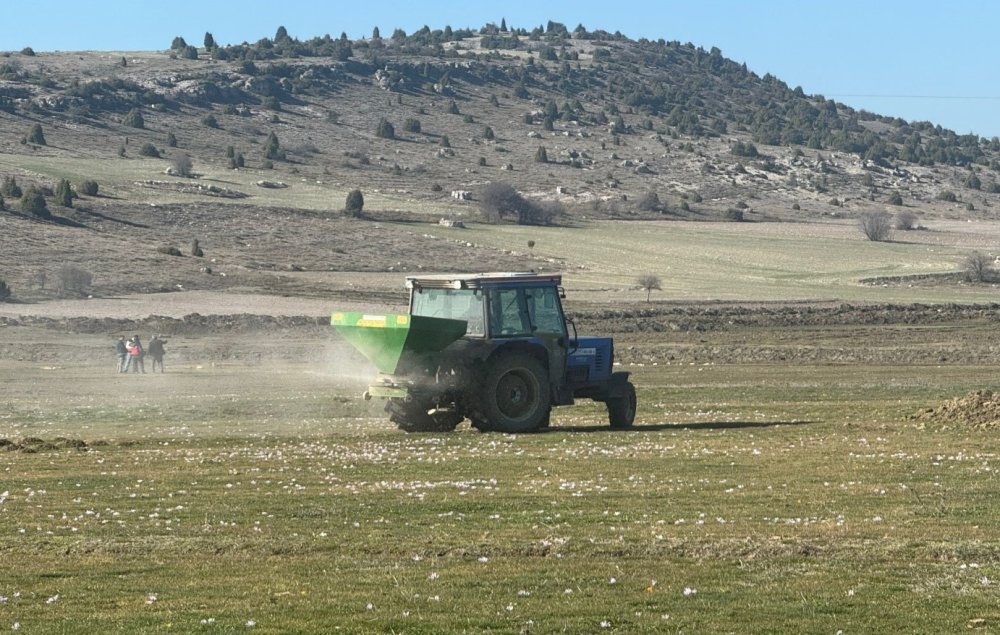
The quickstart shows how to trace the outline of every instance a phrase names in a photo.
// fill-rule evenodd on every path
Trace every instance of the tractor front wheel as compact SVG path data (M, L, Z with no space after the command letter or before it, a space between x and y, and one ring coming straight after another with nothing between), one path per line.
M625 383L625 391L623 395L619 397L607 398L606 403L611 427L617 429L624 429L632 426L635 418L637 406L637 400L634 385L630 382Z
M551 407L547 372L541 362L531 355L523 353L513 353L498 357L486 371L480 394L476 395L481 416L474 417L474 424L481 429L510 433L531 432L543 427L548 418Z

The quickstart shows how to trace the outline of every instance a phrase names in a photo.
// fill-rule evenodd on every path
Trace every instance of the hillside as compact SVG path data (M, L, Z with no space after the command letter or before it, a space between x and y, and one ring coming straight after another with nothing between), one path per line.
M207 288L236 286L235 278L207 280L204 261L172 259L154 250L200 240L240 271L239 285L260 286L254 272L283 270L390 271L419 266L466 269L525 266L513 249L466 249L460 237L438 251L420 246L421 223L445 217L479 221L479 196L489 183L506 183L531 199L558 203L564 225L599 219L782 220L850 219L866 211L908 212L915 219L991 219L999 202L1000 141L959 135L926 122L909 122L868 113L790 88L773 76L760 77L720 54L675 42L639 40L549 23L546 30L512 32L488 24L479 31L440 29L354 41L324 37L298 41L279 28L275 38L238 46L198 49L176 39L171 50L151 52L9 53L0 58L0 174L23 189L35 184L50 192L64 178L81 194L84 180L98 183L97 196L79 195L72 210L47 200L56 222L26 216L9 193L0 219L9 278L21 280L52 261L40 244L62 253L64 261L98 268L109 290L160 291L184 284ZM392 224L391 231L340 217L348 191L361 189L367 218ZM179 280L150 282L148 274L168 264ZM269 287L274 292L308 292L282 279ZM166 174L189 157L192 176ZM45 139L28 141L37 124Z

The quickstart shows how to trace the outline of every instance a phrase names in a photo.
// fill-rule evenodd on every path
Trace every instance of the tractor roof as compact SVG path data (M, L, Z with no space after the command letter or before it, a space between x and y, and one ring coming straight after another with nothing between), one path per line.
M561 274L540 274L532 272L493 272L491 273L461 274L434 274L406 277L406 288L430 288L469 289L538 286L559 286L561 282Z

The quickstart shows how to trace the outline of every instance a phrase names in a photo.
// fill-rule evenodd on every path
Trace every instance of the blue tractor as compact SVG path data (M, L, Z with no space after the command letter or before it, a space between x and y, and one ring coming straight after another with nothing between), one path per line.
M478 430L514 433L538 431L548 426L552 406L570 405L582 397L606 404L611 428L628 428L634 423L637 396L628 371L613 371L614 353L612 338L579 336L563 312L560 274L513 273L468 274L411 276L405 279L410 295L408 314L377 315L346 312L334 313L330 323L380 370L377 378L365 393L365 399L384 398L391 419L402 431L451 431L467 417Z

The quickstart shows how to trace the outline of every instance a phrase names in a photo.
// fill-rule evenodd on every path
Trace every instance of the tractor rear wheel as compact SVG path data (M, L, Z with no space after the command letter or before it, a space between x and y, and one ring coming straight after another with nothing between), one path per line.
M630 382L626 382L624 395L619 397L607 398L606 403L611 427L617 429L623 429L631 427L634 422L637 406L637 400L634 385Z
M453 412L436 412L430 415L428 412L432 406L418 401L405 401L401 399L391 399L386 405L386 409L390 414L390 421L396 424L399 429L408 432L452 432L462 420L464 416Z
M512 353L498 357L487 370L477 400L480 411L473 421L479 429L511 433L520 433L538 430L548 419L551 407L547 372L541 362L531 355L523 353Z

